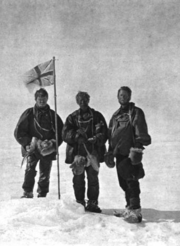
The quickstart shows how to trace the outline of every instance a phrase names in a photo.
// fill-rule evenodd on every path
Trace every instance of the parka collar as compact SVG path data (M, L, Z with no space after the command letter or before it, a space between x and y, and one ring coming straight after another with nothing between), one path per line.
M135 106L135 103L131 102L128 104L128 109L131 114ZM118 116L120 112L122 109L121 105L120 107L113 115L114 117Z

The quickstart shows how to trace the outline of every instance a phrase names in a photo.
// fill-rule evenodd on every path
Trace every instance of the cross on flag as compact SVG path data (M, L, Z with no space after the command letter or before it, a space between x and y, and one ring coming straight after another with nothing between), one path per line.
M40 64L36 66L32 69L26 72L23 77L23 81L27 87L31 86L33 84L39 85L41 87L49 86L54 84L53 77L54 70L53 67L53 60L51 60Z

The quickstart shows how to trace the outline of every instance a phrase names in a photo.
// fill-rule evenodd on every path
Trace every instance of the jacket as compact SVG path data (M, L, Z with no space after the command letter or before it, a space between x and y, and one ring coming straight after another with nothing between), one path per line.
M131 147L138 147L143 148L143 146L147 146L147 145L151 144L151 138L149 134L148 133L148 129L143 110L137 107L136 107L134 103L129 103L128 107L124 109L121 107L114 113L110 121L109 126L109 150L113 152L114 156L120 154L125 156L128 155Z
M26 154L25 153L26 145L30 145L32 138L35 137L41 140L45 140L56 139L55 128L55 111L51 109L50 108L47 104L45 110L39 109L35 105L33 108L29 108L23 112L16 126L14 133L15 138L20 145L22 146L22 155ZM58 146L60 146L62 142L62 133L63 123L61 118L57 115L58 137ZM47 156L50 159L54 160L57 153L53 153Z
M107 140L108 136L108 130L107 125L105 119L101 113L89 107L86 115L83 115L83 112L79 109L75 111L67 117L65 124L63 128L63 140L67 143L66 150L66 158L65 162L69 164L73 162L75 155L87 156L87 154L83 144L79 144L78 141L78 136L79 138L78 131L79 129L83 129L86 135L86 139L85 143L86 147L91 154L94 150L98 156L99 162L103 162L104 160L104 154L106 150L105 144ZM94 144L88 142L88 139L93 137L97 139L96 140Z

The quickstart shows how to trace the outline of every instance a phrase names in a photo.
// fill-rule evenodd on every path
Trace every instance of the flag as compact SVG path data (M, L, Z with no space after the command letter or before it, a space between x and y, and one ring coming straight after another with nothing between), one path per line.
M45 62L38 65L32 69L26 72L23 76L23 81L27 88L29 88L33 86L33 85L37 85L41 87L49 86L54 84L53 77L53 71L54 73L53 64L53 60L52 60Z

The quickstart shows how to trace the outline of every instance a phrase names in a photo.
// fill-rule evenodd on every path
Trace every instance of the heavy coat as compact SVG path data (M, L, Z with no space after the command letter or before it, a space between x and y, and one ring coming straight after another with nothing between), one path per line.
M88 139L93 137L97 137L97 141L93 144L86 141L86 146L89 152L92 153L94 149L95 150L98 156L99 162L103 162L104 160L104 154L106 149L105 144L107 140L108 136L108 131L106 122L102 114L99 112L89 107L88 110L88 115L86 120L85 121L82 117L82 113L81 109L79 109L75 111L67 117L63 130L63 140L67 143L66 152L66 158L65 162L69 164L73 162L74 158L76 155L87 156L87 154L85 150L83 145L78 144L78 140L77 135L78 130L84 128L82 129L86 132L87 138Z
M129 103L129 107L128 107L124 110L120 107L113 115L110 121L109 126L109 149L114 152L114 156L116 156L120 154L125 156L129 154L131 146L132 147L142 147L151 144L151 138L148 132L147 124L145 118L144 112L140 108L136 107L134 103Z
M25 149L27 145L30 145L32 138L35 137L42 140L46 140L54 139L56 138L55 133L55 114L54 110L50 109L49 105L46 106L46 110L38 109L36 105L32 108L29 108L21 115L16 127L14 133L15 138L17 141L22 147L22 155L26 154L25 153ZM62 133L63 123L60 117L57 114L58 135L58 146L60 146L62 142ZM54 153L51 154L46 157L50 159L54 160L56 155L55 151Z

